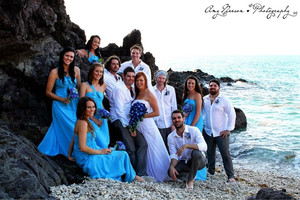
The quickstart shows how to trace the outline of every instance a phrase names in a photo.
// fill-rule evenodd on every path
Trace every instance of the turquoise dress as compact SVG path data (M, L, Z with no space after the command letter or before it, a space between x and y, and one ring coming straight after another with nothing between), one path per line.
M79 137L75 133L74 142L74 147L72 155L76 162L79 167L92 178L104 178L122 181L121 176L125 174L124 181L129 182L133 181L136 175L136 174L131 164L130 159L126 151L118 151L114 150L109 154L88 154L84 152L80 151L79 144ZM91 148L101 150L99 149L103 149L96 145L95 135L88 132L87 134L86 145Z
M68 155L68 149L74 133L74 129L77 118L76 115L76 111L78 100L78 98L74 99L68 104L55 100L53 100L52 109L52 116L53 120L44 138L40 144L39 144L38 148L40 152L49 156L53 156L61 154L67 157ZM61 79L56 79L54 89L55 87L55 94L61 97L67 97L67 89L76 87L77 82L76 77L73 84L71 77L65 75L64 80L64 84Z
M109 144L110 141L109 132L107 119L101 119L101 117L98 113L95 115L95 119L96 118L103 121L102 125L99 127L91 120L90 120L94 128L94 132L96 135L96 141L97 145L101 148L107 148ZM95 101L97 106L97 110L99 109L103 109L103 107L102 102L104 98L104 94L101 92L97 91L94 87L94 86L89 84L90 86L93 90L93 92L89 92L85 95L91 98Z
M196 113L196 101L192 99L187 99L189 98L185 99L184 104L189 104L193 106L193 108L189 115L188 116L185 120L185 124L190 125L193 121L194 117ZM201 109L201 114L198 120L198 121L195 126L196 127L200 130L201 134L203 131L203 113Z
M88 60L91 64L92 63L95 61L99 61L99 57L95 55L94 55L90 52L88 50L86 51L90 53L89 54Z
M196 101L192 99L187 99L189 98L185 99L184 104L189 104L193 106L193 108L191 112L189 114L187 118L186 116L185 123L185 124L190 125L193 121L194 117L196 113ZM202 168L204 169L198 170L196 175L195 180L206 180L206 177L207 171L206 167ZM198 121L195 126L196 127L200 130L200 131L202 135L203 129L203 113L201 108L201 114L198 120Z

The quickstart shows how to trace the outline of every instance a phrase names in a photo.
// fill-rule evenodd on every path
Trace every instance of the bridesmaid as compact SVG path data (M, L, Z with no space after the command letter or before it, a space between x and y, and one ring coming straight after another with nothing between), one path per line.
M97 110L102 109L103 109L103 105L102 102L104 98L104 92L106 88L106 83L104 83L104 68L102 64L96 62L92 64L88 73L88 81L83 83L82 84L80 90L80 97L82 97L86 96L90 97L95 101L97 106ZM96 113L96 115L91 117L92 123L93 124L96 136L96 142L99 147L103 148L107 148L109 144L110 140L107 119L101 119L100 115Z
M78 120L77 121L74 130L74 143L72 142L69 147L69 160L75 160L78 166L82 168L84 172L88 174L92 178L104 178L122 181L130 182L134 180L141 181L145 181L142 177L137 176L131 164L130 159L126 151L113 151L108 148L101 148L96 144L95 140L96 134L95 136L93 125L91 124L89 119L95 114L96 110L96 105L95 101L91 98L87 97L82 97L79 101L76 115ZM71 156L72 149L73 150L72 157Z
M184 104L189 104L193 106L193 108L191 112L187 114L186 115L185 124L192 126L196 126L200 131L202 134L203 130L203 113L202 115L203 101L202 89L200 86L198 79L194 76L188 76L185 81L184 88L183 100Z
M67 90L70 88L75 88L80 86L81 80L80 75L80 71L78 67L74 66L75 60L74 56L76 51L73 48L67 47L60 54L59 62L58 63L58 67L51 70L49 75L47 84L46 89L46 96L51 99L53 99L52 110L52 116L53 120L49 129L44 138L38 147L39 151L46 155L53 156L60 154L62 154L67 157L68 155L68 148L73 136L73 132L76 120L76 108L78 99L69 100L67 97ZM54 88L55 92L52 92Z
M76 55L78 55L80 57L84 57L88 58L89 63L91 64L96 61L102 63L102 57L100 53L100 49L99 49L101 38L97 35L92 35L86 45L85 49L80 49L76 50Z

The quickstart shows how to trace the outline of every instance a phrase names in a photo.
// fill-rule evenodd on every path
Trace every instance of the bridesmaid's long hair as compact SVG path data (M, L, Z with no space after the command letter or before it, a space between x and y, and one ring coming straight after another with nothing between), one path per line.
M92 101L95 105L95 108L97 108L97 106L95 102L92 98L88 97L85 96L85 97L80 98L77 106L76 117L77 115L77 120L83 120L87 122L88 126L88 132L92 132L90 133L94 134L94 130L93 126L86 116L85 113L87 107L86 105L88 101ZM94 115L96 113L96 109L95 111Z
M94 63L90 66L90 68L88 74L88 82L91 86L93 79L93 74L96 67L101 67L104 71L104 68L102 64L96 62ZM103 70L102 76L99 80L100 87L101 86L102 86L104 82L104 72Z
M65 54L65 53L69 52L73 52L74 54L74 58L72 62L70 63L69 68L68 70L73 83L75 83L75 69L74 71L75 65L75 50L71 47L65 47L60 53L60 55L58 65L58 75L59 79L62 79L63 84L64 82L64 76L65 74L63 65L64 65L63 59Z
M202 91L202 87L200 85L198 80L195 76L191 75L187 77L184 84L184 90L182 100L182 104L184 104L185 99L188 97L189 93L189 91L187 87L187 83L189 79L191 79L195 80L195 91L199 93L200 93L202 101L202 107L204 106L203 95Z
M147 82L148 84L147 77L144 72L138 72L135 76L134 84L135 88L135 91L136 97L135 97L136 99L139 94L139 90L136 85L136 82L137 78L141 77L142 76L143 76L145 80L146 88L148 88Z
M88 41L86 45L86 50L88 51L88 55L91 49L93 40L95 37L99 39L100 43L101 42L101 38L97 35L92 35ZM102 58L100 51L100 44L99 46L96 50L95 48L95 55L99 57L100 58ZM88 56L89 58L89 55Z

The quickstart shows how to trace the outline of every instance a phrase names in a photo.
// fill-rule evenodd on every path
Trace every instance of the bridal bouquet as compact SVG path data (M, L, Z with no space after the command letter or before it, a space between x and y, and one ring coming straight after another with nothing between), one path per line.
M78 90L75 88L68 88L67 91L67 97L69 102L72 102L70 101L76 98L79 98Z
M105 109L98 109L97 113L98 111L98 114L102 117L100 118L111 120L111 119L109 111L108 111Z
M183 105L182 110L182 111L186 114L190 113L193 109L193 106L189 104L188 105L187 103Z
M143 119L144 117L147 112L147 108L146 108L145 104L138 102L137 102L132 105L132 106L129 113L130 118L129 125L130 130L133 132L135 131L139 122L144 120Z

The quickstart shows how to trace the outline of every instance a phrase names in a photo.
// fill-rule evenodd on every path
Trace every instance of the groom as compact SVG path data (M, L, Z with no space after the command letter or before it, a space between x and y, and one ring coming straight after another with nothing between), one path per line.
M137 175L143 177L147 176L146 169L146 164L147 150L148 146L146 141L141 133L137 133L136 137L132 137L129 131L128 126L130 118L129 117L129 113L134 96L133 90L131 86L134 82L135 72L133 68L128 67L124 70L123 77L123 82L121 82L115 87L109 100L111 103L110 113L111 113L112 124L116 131L116 132L121 134L122 140L126 146L126 150L129 155L132 165L135 170Z

